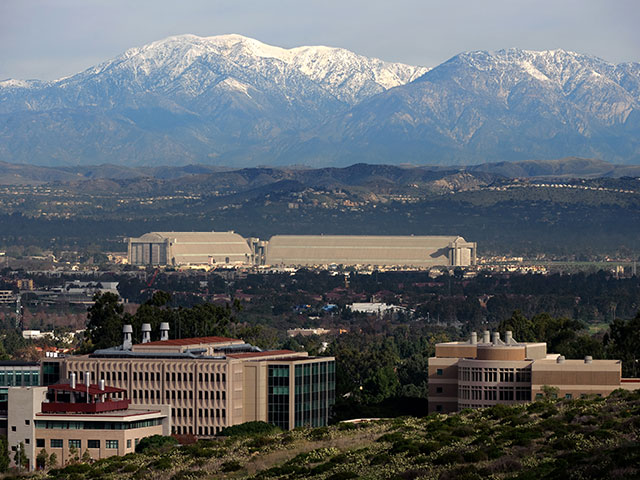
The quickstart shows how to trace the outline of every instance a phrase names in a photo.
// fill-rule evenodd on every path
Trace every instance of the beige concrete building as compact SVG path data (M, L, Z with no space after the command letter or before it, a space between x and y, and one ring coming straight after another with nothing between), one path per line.
M474 332L468 342L450 342L437 344L435 357L429 358L429 412L452 412L465 408L478 408L501 404L513 404L527 402L543 396L545 386L557 388L557 396L564 398L577 398L589 395L607 395L617 388L632 389L640 388L640 379L621 379L621 362L617 360L592 360L590 356L582 360L568 360L557 354L547 354L545 343L517 342L508 331L503 342L496 331L491 338L490 332L485 331L480 342Z
M215 337L164 340L131 345L128 331L122 347L100 350L89 355L52 358L43 362L43 381L57 381L75 374L80 382L85 382L88 374L91 382L103 380L118 388L124 389L133 406L140 404L171 404L173 433L206 436L216 435L222 428L254 420L266 421L287 429L305 425L318 426L327 425L335 395L335 362L333 357L310 357L306 354L287 350L263 351L238 339ZM169 336L165 329L161 338Z
M476 264L476 244L457 236L361 236L339 235L276 235L271 238L266 246L266 265L305 266L334 264L351 265L394 266L427 267L436 266L467 266Z
M124 390L105 386L104 383L88 385L75 384L75 377L67 383L41 387L13 387L9 389L7 438L12 462L14 454L19 448L23 448L28 461L28 471L37 468L36 457L44 449L48 456L55 452L57 465L62 466L72 461L75 456L79 458L86 452L94 459L134 452L135 447L142 438L154 435L167 435L171 433L170 407L166 405L142 405L130 406L130 401L123 396Z
M137 238L128 238L128 262L133 265L249 265L253 263L252 252L246 240L238 234L231 232L151 232Z
M233 232L150 232L140 237L128 239L128 262L133 265L172 266L264 265L294 267L301 266L320 266L333 264L388 267L470 266L476 264L476 243L470 242L459 236L363 236L341 235L275 235L268 241L262 241L258 238L244 238Z

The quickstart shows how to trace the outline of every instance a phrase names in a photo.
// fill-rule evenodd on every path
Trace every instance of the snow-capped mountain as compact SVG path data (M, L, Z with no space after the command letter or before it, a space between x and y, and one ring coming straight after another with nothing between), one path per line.
M325 128L319 137L325 139L334 159L353 158L357 155L366 155L370 161L381 161L402 152L405 161L424 163L479 163L486 161L557 158L572 155L601 158L626 163L640 163L640 63L614 65L597 58L561 50L535 52L525 50L511 49L491 53L482 51L463 53L434 68L414 82L389 90L362 102ZM295 144L296 155L306 156L324 148L315 141L310 148ZM339 152L333 145L344 147Z
M559 50L539 52L515 49L461 54L432 69L387 62L364 57L344 49L325 47L278 48L236 34L211 37L181 35L128 50L124 54L78 74L51 82L8 80L0 82L0 160L48 165L118 163L133 165L205 163L236 165L308 163L341 165L357 162L396 163L466 163L582 155L623 163L640 163L640 63L614 64L590 56Z

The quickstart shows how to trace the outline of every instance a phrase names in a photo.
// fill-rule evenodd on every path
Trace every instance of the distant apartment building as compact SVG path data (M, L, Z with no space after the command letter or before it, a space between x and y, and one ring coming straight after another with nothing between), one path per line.
M503 341L498 333L485 331L480 342L474 332L469 341L440 343L436 345L435 357L429 358L429 389L428 394L429 412L453 412L466 408L478 408L501 404L513 404L529 402L544 395L545 386L556 388L558 397L571 399L592 395L604 396L619 388L632 390L640 388L640 379L621 379L621 360L594 360L588 356L583 360L568 360L558 354L547 354L547 343L517 342L508 330Z
M168 339L168 324L162 324L162 340L150 342L149 325L143 325L143 343L131 346L131 326L125 326L123 346L97 351L90 355L50 358L43 361L43 384L56 383L74 373L80 382L85 382L88 374L91 383L104 380L109 384L126 391L126 395L132 404L171 404L173 433L209 436L218 434L222 428L250 421L266 421L287 430L300 426L322 426L328 423L335 396L335 362L333 357L311 357L306 353L287 350L263 351L238 339L219 337L206 337L179 339Z
M46 387L10 387L8 394L8 425L7 440L11 460L18 449L23 449L27 459L27 471L37 467L36 460L38 453L44 450L48 456L55 453L57 466L66 465L75 458L79 459L86 452L94 460L116 455L123 455L134 452L136 446L142 438L154 435L169 435L171 431L170 418L170 407L166 405L130 405L130 400L125 397L125 390L108 386L102 381L98 384L77 384L74 375L70 380Z
M17 296L18 295L14 294L12 290L0 290L0 304L12 304L16 302Z

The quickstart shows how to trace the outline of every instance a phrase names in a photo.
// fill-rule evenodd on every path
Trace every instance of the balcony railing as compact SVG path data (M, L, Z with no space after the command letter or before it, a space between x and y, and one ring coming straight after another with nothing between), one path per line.
M62 413L66 412L73 413L98 413L119 410L126 410L130 404L130 399L124 399L122 400L109 401L93 403L74 403L52 402L43 402L41 406L42 408L42 413Z

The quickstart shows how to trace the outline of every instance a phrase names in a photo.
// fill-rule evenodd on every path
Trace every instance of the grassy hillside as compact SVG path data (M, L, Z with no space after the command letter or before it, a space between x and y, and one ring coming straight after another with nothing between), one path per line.
M619 391L605 399L596 398L557 402L548 400L515 407L499 406L484 410L466 411L452 415L433 415L423 418L408 417L360 424L341 424L331 427L200 442L183 447L167 447L121 458L115 457L87 465L80 464L42 474L39 478L92 479L168 479L177 480L218 478L249 479L327 479L334 480L354 478L381 479L393 478L404 479L531 479L640 478L640 391L633 393Z

